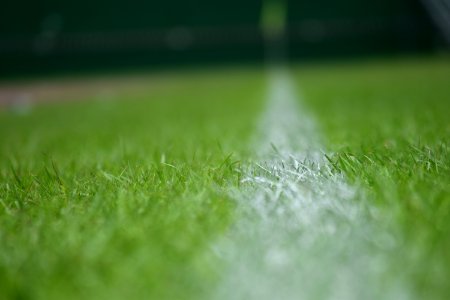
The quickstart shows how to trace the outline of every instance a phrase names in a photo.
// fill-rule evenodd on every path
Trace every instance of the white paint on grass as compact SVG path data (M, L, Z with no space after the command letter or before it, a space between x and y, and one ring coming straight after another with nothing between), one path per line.
M392 237L381 230L377 230L369 220L357 190L348 184L343 176L333 171L324 154L322 145L314 122L298 101L291 79L285 69L270 72L267 106L261 120L256 142L257 159L245 170L241 187L231 193L237 201L240 214L240 219L224 241L216 248L217 252L225 261L228 267L217 294L219 299L399 299L410 298L400 277L394 282L382 279L387 269L386 252L392 250ZM378 240L387 242L382 243L375 249L372 245Z

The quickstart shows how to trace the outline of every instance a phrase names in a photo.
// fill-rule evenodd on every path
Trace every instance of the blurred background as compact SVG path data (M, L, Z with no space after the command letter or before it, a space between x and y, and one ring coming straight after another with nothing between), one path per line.
M264 56L264 44L260 24L261 12L267 0L237 0L217 1L203 0L181 1L177 0L159 1L129 0L63 1L52 0L34 1L18 0L2 2L0 13L0 77L5 78L38 74L100 70L135 69L158 69L176 66L207 64L250 63L261 63ZM381 0L374 1L348 0L335 1L329 0L302 1L296 0L286 0L287 10L287 28L290 59L303 60L350 57L372 55L395 55L403 53L428 53L445 49L450 39L450 5L448 0Z

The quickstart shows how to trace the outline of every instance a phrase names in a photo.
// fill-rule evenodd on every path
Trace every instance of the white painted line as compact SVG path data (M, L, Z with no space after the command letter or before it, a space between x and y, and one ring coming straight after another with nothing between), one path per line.
M314 122L300 105L288 72L283 69L270 73L267 107L262 117L256 140L257 158L245 171L242 187L231 192L238 204L240 219L227 238L216 247L216 251L227 263L228 269L215 296L220 299L411 299L401 278L391 283L382 281L387 268L385 255L372 246L374 240L392 238L381 230L377 230L366 218L366 210L358 199L358 190L347 183L343 175L335 173L323 155L321 140Z

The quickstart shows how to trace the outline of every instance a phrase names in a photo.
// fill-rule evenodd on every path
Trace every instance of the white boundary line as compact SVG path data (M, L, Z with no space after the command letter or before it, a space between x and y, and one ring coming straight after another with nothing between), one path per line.
M387 267L385 257L372 250L373 241L384 241L382 247L389 248L393 238L382 231L373 230L374 226L367 220L363 206L356 201L358 190L346 183L344 176L334 172L321 151L322 146L313 121L298 102L290 76L286 70L275 70L270 73L267 108L262 116L257 141L258 160L250 165L244 174L243 187L232 192L242 216L226 240L215 249L226 261L229 267L217 292L218 299L410 299L402 280L385 284L382 279Z

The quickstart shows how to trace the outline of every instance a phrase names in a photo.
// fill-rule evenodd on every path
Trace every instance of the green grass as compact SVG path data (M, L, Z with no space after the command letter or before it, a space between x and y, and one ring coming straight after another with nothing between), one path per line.
M335 153L330 159L338 172L344 172L351 181L364 187L369 196L370 204L379 210L372 217L375 223L394 236L396 243L391 249L377 249L388 256L392 271L391 276L406 276L419 299L446 299L450 292L450 253L450 96L450 60L446 57L423 60L381 61L347 66L339 65L325 67L298 69L297 77L304 93L304 97L318 120L329 146Z
M39 105L24 115L5 110L0 112L0 298L15 299L107 298L192 299L207 298L221 274L221 261L210 248L229 229L235 218L235 209L228 190L239 185L241 162L254 156L249 145L265 95L266 87L262 71L227 71L174 74L149 78L149 85L138 90L118 91L113 101L99 101L94 97L88 101ZM329 150L335 152L330 158L337 172L344 172L350 181L364 189L368 203L376 209L369 217L396 238L394 245L388 249L375 246L375 250L385 256L391 270L387 277L406 276L419 299L444 299L450 292L450 254L450 162L449 153L450 121L450 65L448 57L300 67L293 69L304 99L317 121Z
M233 217L233 203L228 198L228 188L239 183L239 173L235 171L241 158L247 155L247 138L252 133L262 90L262 77L254 72L223 72L216 74L208 72L183 75L167 75L162 78L149 80L149 87L135 94L129 93L116 95L117 100L112 102L94 101L43 105L35 108L29 115L18 115L2 111L0 121L0 299L78 299L82 298L99 299L198 299L204 295L220 273L220 264L209 248L228 226Z

